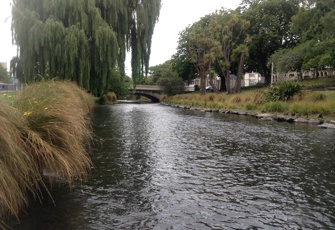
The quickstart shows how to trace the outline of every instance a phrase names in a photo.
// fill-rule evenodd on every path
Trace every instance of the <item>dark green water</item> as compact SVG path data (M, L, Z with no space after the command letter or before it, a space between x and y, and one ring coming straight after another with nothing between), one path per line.
M46 196L42 204L33 204L21 218L21 223L11 225L13 229L158 229L327 229L335 229L335 130L318 129L314 126L272 122L264 122L248 117L205 113L162 106L157 104L121 104L119 105L97 107L94 117L94 133L101 141L101 146L96 146L91 153L94 164L91 180L70 190L60 186L53 189L54 203Z

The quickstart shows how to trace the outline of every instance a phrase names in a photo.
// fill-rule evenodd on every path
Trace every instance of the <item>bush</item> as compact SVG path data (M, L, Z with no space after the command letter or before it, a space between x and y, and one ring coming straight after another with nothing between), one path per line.
M174 76L170 76L172 77L164 77L160 79L159 78L158 84L164 89L164 93L168 96L172 96L174 95L183 93L185 91L184 84L182 78Z
M101 96L98 102L100 103L98 104L104 105L111 104L117 101L117 97L115 93L113 92L108 92L108 93Z
M287 101L291 99L295 95L301 92L302 91L302 87L298 82L294 81L283 81L281 82L280 82L275 85L271 86L270 90L266 93L266 101L270 102L271 101Z

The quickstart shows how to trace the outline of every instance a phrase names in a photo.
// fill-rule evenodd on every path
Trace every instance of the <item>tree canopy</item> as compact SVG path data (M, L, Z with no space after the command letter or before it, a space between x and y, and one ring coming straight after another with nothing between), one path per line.
M6 68L4 68L0 63L0 82L7 83L9 83L11 80Z
M292 18L291 32L294 33L297 38L297 44L292 47L280 49L271 57L277 70L282 72L291 71L302 71L312 69L317 69L334 68L335 64L335 34L333 28L333 23L335 19L335 5L334 1L324 0L316 0L314 1L302 1L304 3L297 13Z
M127 51L131 51L132 77L135 83L139 82L143 75L147 74L151 48L151 40L154 28L159 16L161 5L161 0L89 0L85 1L79 0L13 0L12 17L12 30L13 38L18 47L18 57L13 59L11 63L11 69L21 82L29 82L44 78L58 78L71 80L90 91L95 95L101 95L107 91L108 84L116 67L123 77L124 75L124 64Z
M275 71L283 72L325 68L335 68L335 33L333 29L333 23L335 19L335 2L331 0L244 0L236 10L228 10L222 9L204 17L186 28L180 33L179 42L176 54L172 58L172 62L181 77L198 77L203 78L214 70L226 83L226 87L220 87L230 93L239 92L239 82L243 72L257 72L264 76L267 83L271 83L271 63L275 64ZM230 73L238 75L236 87L230 87ZM191 74L197 70L197 74Z
M249 22L240 17L238 12L222 9L209 15L203 17L180 33L179 45L177 51L172 60L176 67L179 67L178 72L182 74L185 69L195 66L197 73L201 80L201 93L205 94L206 80L208 76L211 83L213 75L213 70L217 73L222 73L226 80L225 82L226 88L228 93L239 91L239 89L230 86L230 74L233 64L240 62L244 62L244 58L248 52L247 47L243 45L248 41L246 31L249 25ZM215 91L217 90L214 84L212 84Z

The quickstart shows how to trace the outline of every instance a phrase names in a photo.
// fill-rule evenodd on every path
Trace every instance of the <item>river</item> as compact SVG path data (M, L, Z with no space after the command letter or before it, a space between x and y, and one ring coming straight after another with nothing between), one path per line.
M120 104L111 106L100 106L95 109L93 120L94 133L101 143L95 145L90 153L94 164L90 180L69 190L66 186L53 186L53 201L46 194L42 203L35 201L20 217L21 222L10 225L14 229L70 229L157 229L308 229L335 229L335 130L319 129L314 125L261 121L251 117L210 113L180 109L154 104Z

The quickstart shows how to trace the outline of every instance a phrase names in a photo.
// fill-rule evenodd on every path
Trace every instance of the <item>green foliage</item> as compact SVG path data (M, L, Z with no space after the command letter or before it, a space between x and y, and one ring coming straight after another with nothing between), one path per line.
M160 86L164 89L164 93L168 95L168 96L172 96L174 95L183 93L185 91L183 79L174 75L169 75L171 76L166 75L158 81L159 86Z
M302 87L300 83L295 81L282 81L284 82L280 82L275 85L271 86L270 88L266 93L266 101L270 102L273 101L287 101L291 99L295 95L301 92L302 91Z
M162 64L155 66L150 67L149 70L149 77L146 78L144 82L146 84L152 85L156 84L159 80L160 79L170 73L176 73L173 69L172 64L170 59Z
M0 82L6 83L10 83L11 81L11 79L6 69L0 64Z
M114 92L118 98L122 98L126 97L129 93L128 90L132 84L132 82L131 78L127 77L122 77L119 71L114 71L113 74L108 83L108 91L110 92Z
M115 103L117 101L117 97L115 93L113 92L109 92L105 94L100 97L99 101L98 101L100 105L106 105Z
M40 0L18 0L13 2L12 19L13 37L20 50L17 57L11 61L11 68L14 75L23 83L27 83L42 79L51 79L56 78L74 81L80 86L88 90L93 94L99 96L108 91L108 82L113 76L114 69L118 68L122 76L124 76L124 66L126 52L132 49L132 72L135 83L139 82L141 77L147 73L151 46L151 40L155 24L158 19L162 0L131 1L115 0L71 0L67 1L61 0L48 1Z
M266 82L270 82L271 72L270 66L268 65L270 56L280 49L288 48L294 46L298 40L296 34L291 31L291 19L299 10L300 1L267 0L262 0L260 1L248 1L247 7L242 14L242 17L249 21L250 21L250 26L247 32L252 39L252 41L249 47L249 51L250 55L248 60L246 60L246 72L256 71L266 78Z

